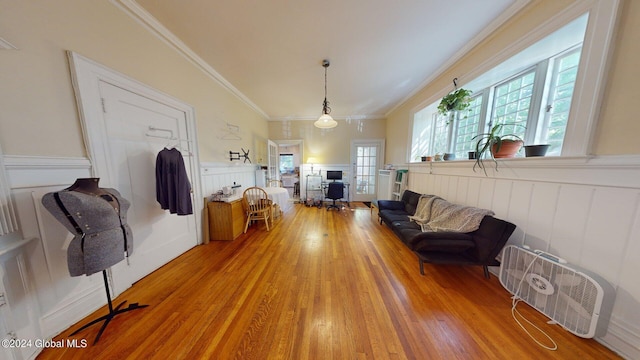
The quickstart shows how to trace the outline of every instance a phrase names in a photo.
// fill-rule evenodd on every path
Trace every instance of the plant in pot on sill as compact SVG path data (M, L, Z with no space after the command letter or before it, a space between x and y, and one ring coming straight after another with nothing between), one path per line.
M473 167L474 172L478 168L482 169L487 176L485 163L484 162L485 159L490 159L494 163L496 171L498 168L497 158L513 158L523 145L524 141L516 134L500 134L504 126L514 124L495 124L488 133L479 134L473 137L474 140L477 139L476 146L476 160Z
M528 157L534 157L545 156L550 146L550 144L538 144L534 145L526 145L524 146L525 150L525 156Z
M462 88L460 88L450 93L443 97L437 108L439 114L443 115L448 117L447 124L448 125L452 123L455 116L455 112L459 111L468 110L471 104L471 97L472 91Z

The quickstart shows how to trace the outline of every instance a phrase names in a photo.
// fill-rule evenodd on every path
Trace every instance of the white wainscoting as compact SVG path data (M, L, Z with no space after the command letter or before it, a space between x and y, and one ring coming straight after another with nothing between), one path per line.
M241 164L235 165L231 165L223 163L201 163L202 191L202 195L209 196L220 190L225 186L242 185L236 189L236 193L242 193L247 188L255 185L257 165L247 165Z
M608 334L598 340L628 358L640 358L640 283L636 280L640 269L640 156L635 156L563 159L518 159L502 162L498 173L490 172L488 176L471 170L472 161L410 164L409 188L417 192L437 194L453 202L493 209L498 217L514 222L518 227L510 242L527 245L554 253L607 279L618 290ZM43 194L68 186L77 178L91 176L89 159L4 156L8 179L24 238L37 238L26 250L26 261L33 276L41 317L41 336L52 337L106 303L102 279L98 277L69 277L61 245L68 235L44 221L40 200ZM201 164L202 194L207 195L235 182L244 188L255 185L255 165ZM350 171L348 165L322 166L322 169Z
M637 277L640 272L640 156L611 156L607 157L520 159L500 161L498 171L489 171L486 177L482 171L473 172L473 161L457 161L409 164L409 189L421 193L435 194L456 203L492 209L496 216L518 225L508 243L529 245L533 249L540 249L560 256L575 264L602 276L616 289L616 298L607 334L597 340L628 358L640 358L640 282Z
M66 244L73 236L48 214L41 204L41 197L48 192L59 190L70 185L78 178L91 176L91 165L87 158L67 158L12 156L5 156L5 162L12 195L17 211L23 237L38 239L25 248L26 262L34 282L34 292L39 306L41 334L46 338L56 335L106 303L106 296L102 279L100 274L87 277L69 277L66 261Z
M85 158L41 157L21 156L4 156L8 179L23 237L38 239L25 249L27 263L34 282L34 292L39 306L41 333L43 337L53 337L106 303L106 297L101 273L90 276L69 277L66 261L66 244L72 239L72 235L50 216L41 204L41 199L44 194L66 188L78 178L91 177L91 162ZM255 165L204 164L201 174L204 195L209 195L227 185L239 184L243 186L237 192L255 184Z

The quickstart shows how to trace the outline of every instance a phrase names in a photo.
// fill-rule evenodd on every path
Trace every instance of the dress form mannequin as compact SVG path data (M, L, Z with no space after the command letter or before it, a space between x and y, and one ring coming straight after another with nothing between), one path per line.
M120 309L126 300L114 308L112 304L106 270L124 259L125 254L130 255L133 248L132 233L126 222L126 214L130 204L116 189L103 189L98 186L99 178L79 178L69 187L61 191L45 194L42 199L42 203L47 210L75 236L68 245L67 252L67 262L71 276L89 275L102 270L109 309L108 314L94 320L75 331L72 335L98 322L104 322L93 343L98 341L109 322L118 314L148 306L135 303L129 304L128 308Z
M104 189L99 187L98 185L100 178L79 178L70 186L64 190L70 191L74 191L90 195L100 196L107 201L117 210L117 203L114 203L110 193Z
M99 178L79 178L71 186L61 191L45 194L41 200L47 210L75 236L67 248L67 259L69 270L71 276L89 275L106 269L116 264L132 253L133 249L133 238L131 230L126 221L126 216L130 203L119 194L118 190L98 187Z
M104 191L98 187L99 178L78 178L71 186L65 189L69 191L78 191L90 194L96 194L100 193Z

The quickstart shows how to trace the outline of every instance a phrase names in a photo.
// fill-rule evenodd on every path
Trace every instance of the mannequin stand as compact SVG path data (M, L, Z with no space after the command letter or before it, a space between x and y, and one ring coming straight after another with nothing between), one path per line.
M70 336L72 336L85 329L99 322L104 321L104 322L94 341L94 345L96 344L109 323L116 315L130 311L146 307L149 305L140 305L137 303L131 303L127 308L121 309L119 308L127 301L125 300L115 307L115 310L113 307L109 289L107 277L106 270L103 270L102 273L108 301L109 313L86 324L77 330L73 332Z

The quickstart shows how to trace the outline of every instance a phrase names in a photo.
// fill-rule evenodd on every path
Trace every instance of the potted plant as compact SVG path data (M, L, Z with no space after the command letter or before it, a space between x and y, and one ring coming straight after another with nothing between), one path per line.
M525 156L528 157L532 157L545 156L547 151L550 146L550 144L538 144L536 145L526 145L524 146L525 150Z
M469 109L471 101L471 97L472 91L462 88L460 88L450 93L443 97L437 108L439 113L444 116L448 116L447 126L452 122L455 111L461 111Z
M524 142L517 134L500 134L504 126L514 124L495 124L488 133L479 134L473 137L473 139L477 139L476 148L476 157L473 169L475 172L477 167L481 169L486 173L486 168L484 162L484 158L490 158L494 163L497 171L498 164L495 158L510 158L515 156L522 146Z

